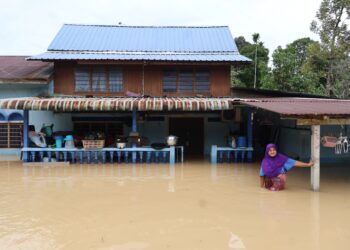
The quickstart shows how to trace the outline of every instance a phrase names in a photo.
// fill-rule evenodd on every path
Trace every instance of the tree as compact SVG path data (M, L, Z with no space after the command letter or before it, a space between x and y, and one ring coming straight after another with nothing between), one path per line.
M323 0L316 15L317 20L312 21L310 29L320 36L321 45L319 51L313 51L321 55L314 55L317 57L323 57L326 61L326 82L324 87L326 94L330 96L337 91L333 88L338 88L337 84L341 82L335 77L339 76L335 72L336 65L341 61L349 57L350 41L350 31L348 30L347 21L350 17L350 0Z
M268 72L268 66L267 68L269 58L268 56L269 52L262 42L257 42L255 45L249 42L242 36L235 38L236 44L241 54L249 58L255 58L256 54L256 59L249 65L239 68L234 68L232 74L233 85L235 86L254 87L255 67L255 61L256 63L256 87L261 86L261 81Z
M306 67L307 63L310 63L309 52L311 46L318 43L308 38L303 38L294 41L293 43L287 45L284 50L280 45L273 53L273 62L272 79L273 83L269 82L265 82L263 86L265 88L271 88L284 91L315 93L320 93L318 83L319 82L318 75L315 68L310 67Z
M256 88L257 72L257 54L258 42L260 37L259 33L255 33L252 35L253 39L253 40L255 44L255 49L254 70L254 88Z
M346 57L348 58L342 60L338 62L334 65L334 72L335 78L336 80L334 90L333 88L334 93L337 97L344 98L350 98L350 57Z

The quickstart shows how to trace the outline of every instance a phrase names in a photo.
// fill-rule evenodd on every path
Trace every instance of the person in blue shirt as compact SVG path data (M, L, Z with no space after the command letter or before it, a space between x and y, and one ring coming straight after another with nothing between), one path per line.
M272 191L278 191L284 189L287 177L286 174L289 171L294 167L311 167L315 164L311 161L306 163L289 158L282 154L277 152L277 146L274 144L267 144L265 152L265 156L262 162L260 170L260 186L266 188Z

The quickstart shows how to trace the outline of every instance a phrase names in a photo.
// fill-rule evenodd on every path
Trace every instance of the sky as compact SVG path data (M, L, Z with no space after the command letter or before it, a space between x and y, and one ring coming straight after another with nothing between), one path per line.
M124 25L149 25L160 26L164 25L177 26L197 26L228 25L234 37L243 36L250 42L253 33L259 33L263 43L272 53L279 45L283 47L297 39L307 37L317 40L317 36L309 30L310 24L314 18L322 0L54 0L10 0L0 0L0 55L35 55L46 51L49 45L63 24L67 23L88 24L105 24L116 25L120 22Z

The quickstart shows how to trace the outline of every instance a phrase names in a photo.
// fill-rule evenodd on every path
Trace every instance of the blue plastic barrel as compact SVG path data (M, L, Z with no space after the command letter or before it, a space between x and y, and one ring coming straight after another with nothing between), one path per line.
M246 142L246 137L244 136L239 136L237 139L237 147L246 147L247 143Z
M55 136L54 139L55 139L56 147L57 148L62 148L63 138L63 136Z

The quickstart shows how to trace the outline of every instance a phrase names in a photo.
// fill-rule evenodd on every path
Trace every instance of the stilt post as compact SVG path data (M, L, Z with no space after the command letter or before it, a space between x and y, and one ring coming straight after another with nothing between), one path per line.
M132 112L132 132L137 132L137 121L136 123L137 113L135 107Z
M311 169L311 187L313 191L319 191L320 187L320 125L312 125L311 128L311 157L314 163L314 165Z
M176 147L172 146L170 148L169 163L171 164L175 164L175 148Z
M216 164L217 162L217 145L212 145L211 148L211 164Z
M252 112L250 108L248 108L247 115L247 141L248 147L252 147L253 145L253 131L252 116L253 116ZM247 154L247 158L248 162L252 162L253 153L252 151L248 151Z
M137 115L136 108L133 108L132 115L132 132L135 133L137 132ZM136 163L136 160L137 156L135 151L133 151L132 154L132 163ZM132 147L135 148L136 146L135 142L133 145L132 143Z
M28 148L29 146L29 110L24 110L23 113L23 146L24 148ZM23 160L24 162L28 162L28 151L24 151L23 154Z

